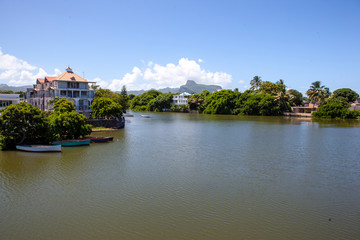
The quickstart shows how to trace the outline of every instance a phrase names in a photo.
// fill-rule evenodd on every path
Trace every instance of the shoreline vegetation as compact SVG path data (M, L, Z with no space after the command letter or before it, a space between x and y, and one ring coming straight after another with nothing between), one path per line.
M251 88L241 93L238 89L230 90L220 90L212 93L204 89L200 94L192 94L188 99L187 104L177 106L172 104L172 100L174 93L162 93L156 90L152 90L136 96L131 94L128 97L128 108L133 111L168 112L196 112L204 114L250 115L267 116L279 116L292 112L292 107L304 106L306 104L312 104L316 110L311 116L315 118L340 119L358 119L360 116L360 112L356 110L349 110L351 103L355 102L359 96L356 92L348 88L337 89L333 93L319 81L313 82L306 94L309 97L303 97L302 93L294 89L287 89L283 79L275 83L267 81L262 81L261 77L255 76L250 82Z
M188 97L187 104L177 106L173 104L173 96L179 93L162 93L155 90L151 90L139 95L128 94L125 85L119 94L108 89L96 89L94 100L91 105L93 119L116 119L121 118L128 108L133 111L170 112L195 112L205 114L245 115L266 116L279 116L292 112L292 107L301 106L305 103L311 103L316 107L316 111L312 113L313 118L324 119L360 119L360 110L349 110L350 104L359 98L359 94L348 88L337 89L333 93L319 81L312 83L306 94L308 98L303 96L299 91L292 89L287 89L283 79L275 83L267 81L262 81L261 77L255 76L250 82L251 89L241 92L237 89L211 92L204 90L199 94L193 94ZM48 112L42 111L28 103L23 102L6 107L0 110L0 146L4 149L14 149L17 144L48 144L56 140L74 139L87 136L92 132L103 131L111 131L115 129L102 127L95 127L85 123L86 117L76 112L73 102L66 98L56 98L52 100L54 112Z

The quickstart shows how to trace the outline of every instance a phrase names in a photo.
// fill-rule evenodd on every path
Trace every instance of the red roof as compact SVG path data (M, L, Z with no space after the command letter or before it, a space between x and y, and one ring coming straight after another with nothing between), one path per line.
M42 84L43 82L44 84L44 79L38 78L37 77L37 81Z
M56 79L58 77L50 77L46 76L46 78L45 76L46 80L50 82Z

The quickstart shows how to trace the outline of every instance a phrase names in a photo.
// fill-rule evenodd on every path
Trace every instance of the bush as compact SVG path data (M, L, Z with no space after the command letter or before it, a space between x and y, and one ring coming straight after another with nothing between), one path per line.
M52 139L49 130L49 123L43 111L38 108L33 106L29 103L22 102L17 104L11 105L1 110L0 123L0 135L2 135L1 142L3 149L15 149L16 145L21 144L45 144L49 143Z
M333 100L329 100L319 107L317 111L313 113L313 116L317 118L333 118L348 119L352 119L357 118L360 116L360 112L358 111L352 111L348 110L349 104L345 102L338 99L331 99Z

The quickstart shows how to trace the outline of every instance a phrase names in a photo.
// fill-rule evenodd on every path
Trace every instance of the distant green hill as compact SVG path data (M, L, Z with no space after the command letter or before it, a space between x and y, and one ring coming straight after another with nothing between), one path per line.
M9 90L14 92L18 92L21 91L26 92L27 90L27 88L31 88L34 86L30 85L16 87L14 86L9 86L6 84L0 84L0 90Z
M194 81L192 80L188 80L185 85L180 86L179 92L181 93L185 92L198 94L202 92L200 91L207 90L213 92L217 91L218 89L222 89L222 87L217 85L212 85L198 84Z
M169 88L157 89L157 91L159 91L163 93L170 93L168 92L175 93L184 93L182 92L194 93L198 94L202 92L200 91L207 90L213 92L217 91L218 89L222 89L222 87L217 85L212 85L198 84L194 81L192 80L188 80L185 85L180 86L180 88ZM139 95L145 92L150 91L148 90L139 90L135 91L128 91L128 94L132 94ZM154 90L156 89L152 89L150 90Z

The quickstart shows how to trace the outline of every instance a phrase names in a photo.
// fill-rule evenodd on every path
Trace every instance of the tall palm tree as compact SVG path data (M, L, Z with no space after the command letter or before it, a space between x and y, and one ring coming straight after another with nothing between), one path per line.
M254 76L254 77L250 82L250 86L251 84L250 90L254 90L259 89L262 83L261 77L259 76Z
M314 81L306 93L308 96L311 102L316 103L322 103L322 101L326 98L330 96L330 93L329 88L328 88L323 85L322 86L320 81L316 81L315 83Z

